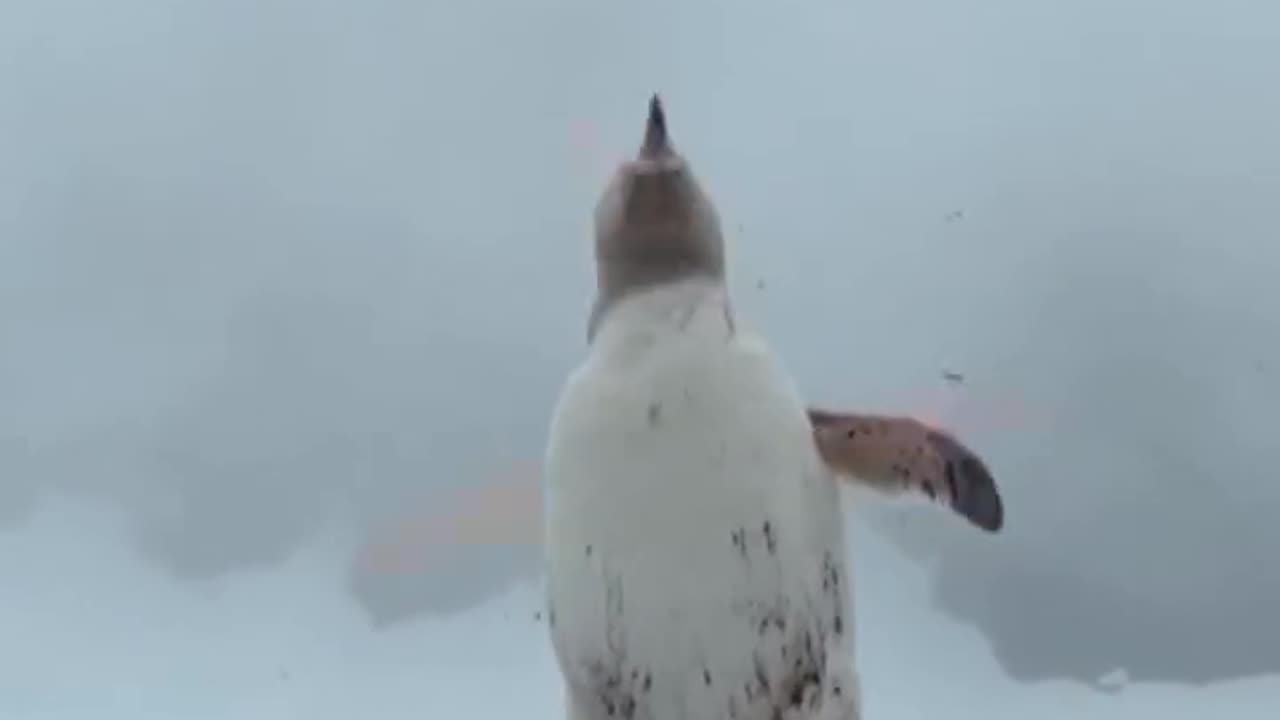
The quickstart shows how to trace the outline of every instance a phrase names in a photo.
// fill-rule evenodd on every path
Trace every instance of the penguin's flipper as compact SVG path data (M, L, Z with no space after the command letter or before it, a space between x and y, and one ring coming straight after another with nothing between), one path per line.
M952 436L912 418L838 412L809 408L809 417L814 429L815 442L822 457L835 474L886 492L915 491L946 504L973 524L989 532L998 532L1003 526L1003 503L994 478L980 457Z

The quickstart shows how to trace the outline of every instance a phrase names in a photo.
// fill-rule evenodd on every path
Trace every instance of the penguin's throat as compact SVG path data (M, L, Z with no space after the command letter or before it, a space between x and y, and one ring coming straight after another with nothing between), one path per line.
M683 331L689 330L695 315L710 318L714 324L726 326L731 334L734 325L725 280L717 275L696 273L659 283L640 285L598 294L588 324L588 341L592 343L606 325L616 327L620 332Z

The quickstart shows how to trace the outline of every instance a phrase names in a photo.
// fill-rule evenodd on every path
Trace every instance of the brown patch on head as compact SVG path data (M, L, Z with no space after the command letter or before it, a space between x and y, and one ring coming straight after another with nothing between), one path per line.
M588 335L611 304L628 293L668 282L701 276L722 281L725 271L725 253L718 215L712 201L703 191L686 162L672 144L665 110L657 94L651 98L644 139L636 157L620 165L597 204L594 221L598 295Z

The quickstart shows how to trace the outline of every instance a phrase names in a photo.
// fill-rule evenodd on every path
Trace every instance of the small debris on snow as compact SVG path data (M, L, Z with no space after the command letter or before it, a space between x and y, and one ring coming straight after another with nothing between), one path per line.
M1124 689L1129 683L1127 672L1124 668L1117 668L1098 679L1096 683L1099 689L1112 693L1117 693Z

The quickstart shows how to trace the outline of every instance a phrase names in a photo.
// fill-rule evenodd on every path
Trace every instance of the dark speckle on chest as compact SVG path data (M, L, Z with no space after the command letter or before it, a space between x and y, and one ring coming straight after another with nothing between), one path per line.
M844 612L845 572L837 552L824 552L806 587L781 587L776 596L747 595L729 608L753 639L748 673L741 673L710 665L692 666L682 690L664 686L670 675L654 676L653 668L628 653L624 616L624 590L620 577L607 573L607 556L587 545L583 553L604 572L607 646L582 659L578 667L582 696L595 705L601 718L628 720L650 720L654 693L700 692L730 719L765 718L775 720L818 712L824 702L841 697L845 678L828 673L828 652L844 652L842 639L847 629ZM747 573L775 573L790 541L790 528L765 515L756 521L730 528L724 548L726 562L745 564Z
M752 674L736 687L717 689L728 693L726 711L730 717L789 717L796 711L815 712L825 698L837 698L842 694L841 677L828 677L827 652L845 633L844 602L844 570L836 553L828 551L823 554L814 586L809 587L810 597L780 595L769 603L758 598L743 601L736 609L756 637ZM755 525L735 528L731 533L729 548L733 561L749 564L776 562L779 545L786 541L786 529L771 519L765 518ZM711 687L710 673L704 673L704 685Z

